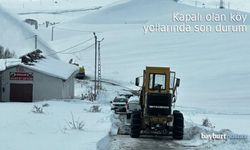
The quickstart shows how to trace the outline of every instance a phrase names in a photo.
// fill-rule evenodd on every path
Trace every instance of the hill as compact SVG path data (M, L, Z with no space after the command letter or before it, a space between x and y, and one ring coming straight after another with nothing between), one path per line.
M16 16L10 13L2 7L0 5L0 21L1 19L0 28L0 43L3 47L8 48L12 51L14 51L17 56L20 56L28 53L35 50L35 36L37 33L34 32L26 25ZM38 48L42 50L46 56L47 55L51 54L56 52L55 51L51 49L47 43L41 39L38 34L38 47ZM51 57L58 58L56 55L51 55Z

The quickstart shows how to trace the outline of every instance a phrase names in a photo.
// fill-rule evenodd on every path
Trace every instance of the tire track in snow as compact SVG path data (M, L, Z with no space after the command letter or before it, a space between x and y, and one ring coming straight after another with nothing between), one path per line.
M125 150L161 150L165 149L176 150L184 150L182 149L189 150L199 149L194 146L190 145L184 145L177 143L169 137L161 136L142 136L139 138L132 138L128 135L118 135L116 136L112 136L110 148L110 150L118 150L116 149Z

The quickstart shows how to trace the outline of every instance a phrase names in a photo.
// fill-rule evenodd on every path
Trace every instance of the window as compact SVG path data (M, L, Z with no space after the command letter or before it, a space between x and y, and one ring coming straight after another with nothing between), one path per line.
M175 80L175 72L171 72L170 75L170 89L173 89L174 88Z
M149 89L151 89L155 90L160 89L162 90L166 89L166 75L164 74L150 74L149 85Z

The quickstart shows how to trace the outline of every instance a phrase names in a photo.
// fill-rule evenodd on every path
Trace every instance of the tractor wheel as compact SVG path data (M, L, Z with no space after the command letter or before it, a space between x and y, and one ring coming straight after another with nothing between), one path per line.
M139 111L133 111L131 115L131 127L130 136L133 138L138 138L140 136L141 126L142 121L141 116L141 112Z
M173 138L176 139L180 140L183 139L184 129L184 118L182 113L178 111L174 111L173 113L174 117L173 128Z
M130 119L131 117L131 113L128 113L127 115L127 119Z

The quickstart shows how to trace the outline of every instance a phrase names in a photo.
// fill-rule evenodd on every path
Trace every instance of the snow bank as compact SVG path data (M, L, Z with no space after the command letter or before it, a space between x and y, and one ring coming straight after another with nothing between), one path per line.
M97 150L109 150L110 148L111 140L109 135L106 136L100 140L97 144Z
M243 149L247 149L250 145L250 141L249 136L245 135L236 134L231 131L228 129L224 129L217 131L212 128L208 128L203 126L188 122L185 122L185 125L189 123L189 127L185 127L184 132L184 137L183 141L177 141L175 142L180 143L190 147L199 147L199 149L205 149L222 150L226 150ZM204 136L226 136L226 138L224 139L204 139ZM244 136L244 138L240 139L235 139L229 137L234 137L239 136L237 135Z

